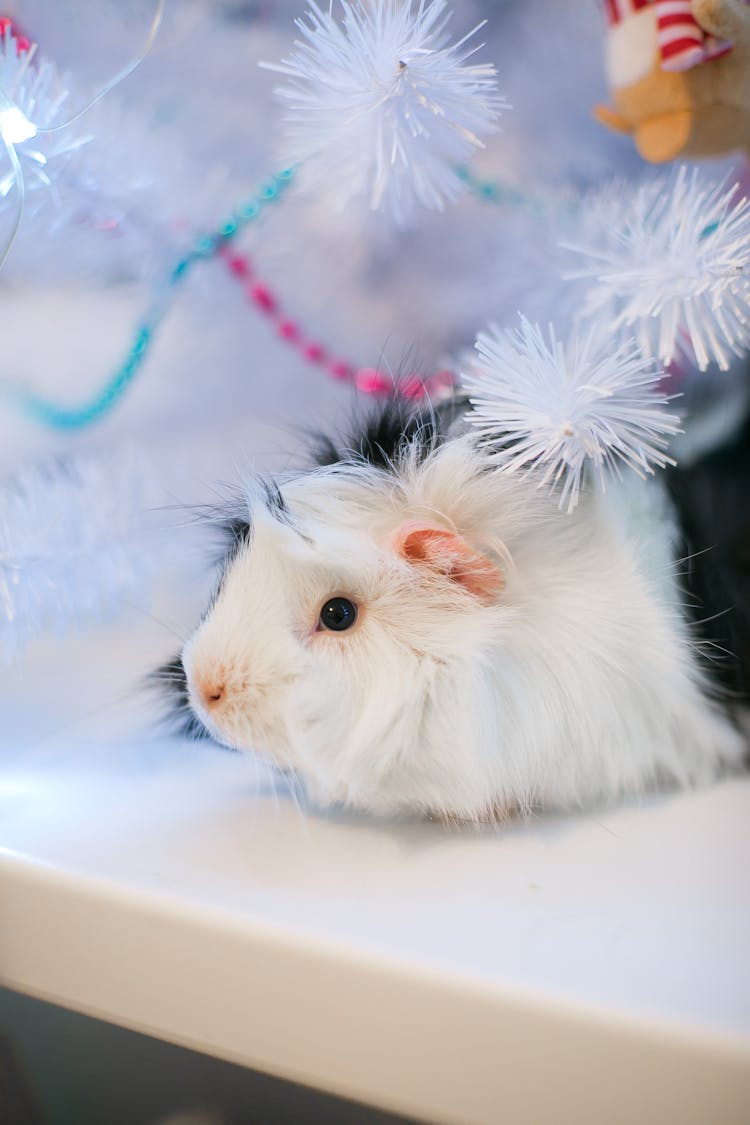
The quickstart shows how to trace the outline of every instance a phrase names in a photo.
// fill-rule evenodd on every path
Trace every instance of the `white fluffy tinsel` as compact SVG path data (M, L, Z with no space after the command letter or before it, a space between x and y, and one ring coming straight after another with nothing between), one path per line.
M625 330L636 334L644 351L669 364L681 353L693 357L702 371L713 362L727 371L733 355L741 358L750 346L750 202L739 194L738 185L703 182L700 172L682 167L674 175L652 179L636 188L617 183L586 202L578 217L578 231L566 243L586 263L567 276L591 280L583 308L584 316L606 322L613 333Z
M471 396L475 427L496 445L495 459L505 470L539 474L539 487L561 485L559 504L571 511L577 503L587 464L593 468L604 491L607 473L618 470L622 462L642 476L671 462L666 452L669 437L679 432L679 418L663 408L669 400L655 389L661 374L633 340L613 344L608 332L591 330L573 335L563 344L550 325L548 340L539 326L521 316L519 329L505 332L494 326L478 335L476 347L479 358L472 372L463 376L462 383Z
M133 451L107 460L91 455L28 466L0 486L0 659L11 660L34 635L96 618L118 606L127 595L140 587L161 559L148 544L146 507L151 491L150 475L141 459Z
M70 78L61 74L54 64L39 55L35 43L26 51L18 52L16 39L7 28L0 38L0 130L6 143L14 146L23 173L25 191L51 187L65 164L64 159L91 139L89 135L75 129L39 136L38 130L55 128L69 95ZM3 166L0 170L0 210L16 182L13 168Z
M312 2L307 21L295 21L303 38L295 42L295 50L278 65L261 64L291 79L276 92L286 105L286 158L291 162L305 161L308 180L324 190L329 201L341 205L354 197L364 197L372 209L386 209L399 224L408 221L419 206L439 211L465 188L456 168L483 145L482 137L495 131L499 111L507 106L496 90L496 69L490 64L467 63L480 46L469 45L479 26L453 44L446 29L450 16L445 0L421 0L415 5L408 0L340 0L342 20L334 18L333 5L325 12Z

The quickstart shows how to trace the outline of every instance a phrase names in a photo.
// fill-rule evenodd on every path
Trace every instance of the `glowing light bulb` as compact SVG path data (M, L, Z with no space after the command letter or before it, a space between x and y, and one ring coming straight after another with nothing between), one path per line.
M15 104L0 90L0 132L6 144L17 145L37 135L37 128Z

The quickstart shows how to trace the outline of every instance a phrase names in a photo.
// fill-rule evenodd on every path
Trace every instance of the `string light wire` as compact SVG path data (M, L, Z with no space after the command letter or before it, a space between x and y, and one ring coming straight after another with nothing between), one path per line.
M0 140L10 163L16 197L16 208L9 235L6 241L6 245L0 251L0 270L3 265L15 240L23 218L25 194L25 187L23 174L18 156L15 147L7 137L5 132L0 127ZM0 115L11 104L1 89L0 91Z
M37 134L49 134L65 129L78 120L133 72L145 59L151 52L162 23L164 12L165 0L157 0L153 18L145 41L140 51L119 71L79 110L61 123L51 127L37 128Z
M21 112L9 95L0 86L0 140L9 159L16 189L16 213L5 245L0 252L0 270L7 259L23 220L25 196L24 174L14 145L20 141L14 141L7 126L3 127L3 119L12 120L16 129L21 123L26 129L25 140L35 136L47 136L63 131L78 120L133 72L144 60L152 49L163 19L165 0L158 0L145 42L139 52L119 71L81 108L63 121L51 126L39 126ZM1 33L12 38L17 38L10 24ZM25 47L30 62L36 49L36 44Z

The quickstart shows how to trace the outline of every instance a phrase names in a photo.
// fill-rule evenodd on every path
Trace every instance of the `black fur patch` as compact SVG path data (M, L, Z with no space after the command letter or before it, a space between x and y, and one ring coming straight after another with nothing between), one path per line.
M684 554L687 558L683 584L689 596L688 613L699 638L711 678L729 700L750 702L750 422L749 418L739 434L725 446L708 454L691 467L670 469L666 474L667 484L678 513L684 541Z
M227 509L216 507L211 509L209 515L218 529L220 537L220 549L217 563L222 564L225 569L243 546L250 542L253 530L251 517L247 510L247 504L244 497L238 496L228 502ZM260 478L259 482L262 492L262 499L271 515L280 522L293 526L289 509L277 483L269 478ZM226 509L244 513L227 515Z
M151 674L150 681L168 699L169 709L166 717L169 729L173 733L196 740L211 739L210 734L194 713L190 705L186 675L180 655L178 654Z
M252 525L248 519L233 516L222 520L218 525L221 536L222 546L219 561L225 564L228 560L235 556L242 546L250 541L252 534Z
M415 445L423 458L445 441L450 424L466 412L467 400L455 398L430 408L418 408L401 398L393 397L356 420L349 435L344 440L337 442L323 435L313 435L313 454L318 466L363 462L380 469L391 470L406 447Z
M266 505L269 511L274 517L282 522L286 523L290 523L290 515L288 507L277 483L267 478L262 478L262 484Z

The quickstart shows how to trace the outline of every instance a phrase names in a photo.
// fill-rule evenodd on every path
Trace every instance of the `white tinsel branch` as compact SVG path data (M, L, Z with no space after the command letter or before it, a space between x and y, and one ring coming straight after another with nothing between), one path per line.
M482 137L495 131L499 111L507 106L497 91L494 66L467 62L481 46L469 45L481 25L453 44L445 28L450 18L446 0L354 0L340 0L341 22L334 17L332 4L326 12L312 2L306 20L295 21L302 36L291 55L279 64L260 64L286 75L291 80L277 91L286 106L287 160L306 163L306 173L317 185L324 182L329 199L343 203L356 196L367 198L371 209L387 209L398 223L409 219L418 206L439 210L465 188L456 168L483 145Z
M584 317L609 319L612 332L623 330L635 333L644 351L669 364L679 354L693 355L701 371L714 361L723 371L729 368L732 355L741 356L750 348L750 202L739 195L739 185L704 184L698 171L681 168L673 178L658 178L633 191L621 185L613 185L598 198L588 201L581 213L581 232L565 246L584 258L585 264L567 276L592 280L583 308Z
M132 454L111 462L88 457L28 467L0 487L0 658L11 660L30 638L47 629L58 630L99 616L117 607L125 596L142 585L154 565L155 554L146 541L145 501L150 489L144 465Z
M36 43L19 52L12 29L8 25L0 35L0 131L7 142L15 147L23 172L25 191L52 186L54 177L65 164L65 158L92 139L74 130L66 130L41 137L37 130L53 128L57 124L69 95L69 78L61 75L53 64L38 55ZM13 187L15 178L12 169L0 167L0 206Z
M559 504L570 511L576 506L587 465L594 470L604 491L608 473L620 474L620 462L643 475L672 462L666 453L669 437L679 432L679 418L664 409L669 399L655 388L661 373L634 341L613 344L608 332L590 329L562 343L550 325L548 340L539 327L522 316L519 330L505 332L494 326L479 335L476 344L479 359L472 372L461 377L470 395L476 429L493 444L495 461L505 470L538 475L540 487L557 488L561 483Z

